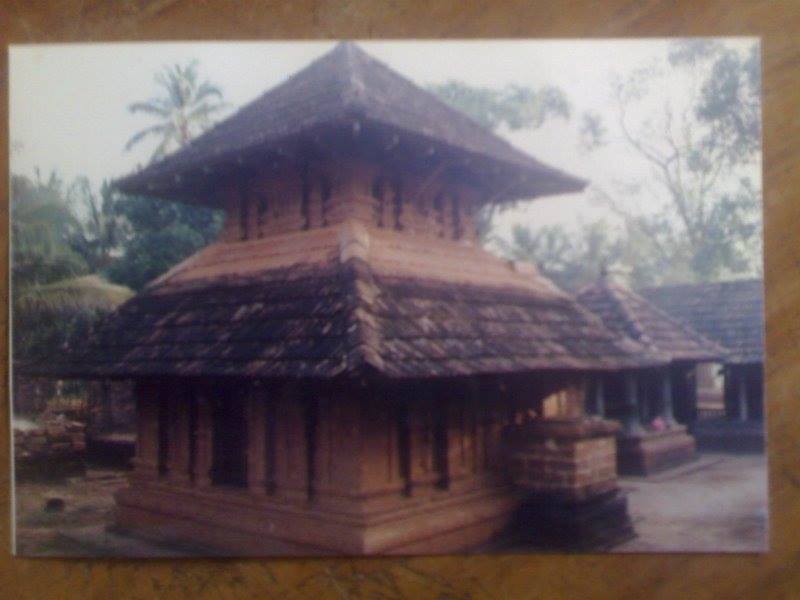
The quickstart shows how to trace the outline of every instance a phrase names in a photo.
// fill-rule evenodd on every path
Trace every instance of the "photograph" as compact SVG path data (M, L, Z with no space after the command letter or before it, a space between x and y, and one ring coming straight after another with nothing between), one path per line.
M528 553L761 553L769 551L769 500L765 425L761 45L756 37L673 38L164 42L13 44L9 47L11 547L24 557L280 557Z

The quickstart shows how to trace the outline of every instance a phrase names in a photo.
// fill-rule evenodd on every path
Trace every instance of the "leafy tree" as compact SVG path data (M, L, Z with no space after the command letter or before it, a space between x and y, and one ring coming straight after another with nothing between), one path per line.
M215 239L222 224L222 215L219 211L172 202L140 197L128 196L118 200L116 210L127 222L130 233L124 241L124 254L113 262L107 270L108 277L113 282L127 286L135 290L140 290L149 282Z
M571 110L569 102L563 92L558 88L550 86L543 87L537 90L527 87L515 85L508 85L501 89L470 85L462 82L452 80L445 83L429 85L428 89L446 103L468 115L487 128L496 129L504 124L511 130L540 127L550 118L557 118L569 119Z
M579 134L579 144L582 149L586 151L591 151L604 145L606 141L607 130L600 115L594 112L585 112L581 117L581 122Z
M152 96L149 100L131 103L128 108L133 113L143 113L156 118L157 122L137 132L126 144L127 150L149 137L154 137L159 141L152 155L152 160L158 160L173 150L186 146L190 140L210 127L212 117L226 106L222 100L223 94L219 87L207 81L200 81L198 70L199 63L195 60L185 65L176 64L171 66L166 66L154 77L161 95Z
M53 174L44 182L38 173L35 182L24 176L12 175L11 190L12 282L15 288L43 284L86 273L88 269L83 258L68 245L67 239L78 223L64 198L64 186L60 178Z
M593 194L625 220L629 235L639 237L644 251L636 260L649 260L661 280L680 278L708 280L735 273L750 272L760 267L753 258L758 256L761 190L754 182L760 157L760 76L757 45L743 53L714 41L683 41L673 44L667 62L689 82L690 97L681 104L663 93L663 73L657 69L638 71L625 80L619 79L613 85L617 114L617 123L623 143L650 166L650 176L645 179L626 178L610 191L595 189ZM644 198L661 203L662 210L646 212L639 208Z
M560 225L552 225L533 229L518 224L513 228L510 241L499 239L495 241L503 253L511 259L535 263L543 274L564 289L574 292L598 278L605 267L621 261L625 254L625 246L622 240L613 234L608 224L604 220L590 223L581 223L576 231L570 231Z
M540 128L548 119L558 118L568 120L571 115L571 106L565 94L557 87L547 86L537 89L515 85L508 85L500 89L481 86L474 86L461 82L452 80L445 83L430 85L426 88L447 104L469 116L482 125L493 130L505 126L512 130ZM494 215L498 207L494 205L485 205L475 216L479 237L484 241L488 240ZM514 204L505 204L498 210L506 210Z
M14 360L25 360L45 359L59 353L76 340L84 340L97 319L110 311L131 294L130 290L109 284L96 275L88 275L89 267L83 256L72 248L70 239L82 225L71 209L62 181L54 174L45 182L38 175L35 181L19 175L12 175L12 340Z
M70 247L84 259L91 273L104 272L118 253L122 244L129 233L126 222L119 216L117 206L118 196L107 181L103 182L100 189L100 197L98 198L86 177L80 177L70 186L68 197L74 213L80 215L68 238Z

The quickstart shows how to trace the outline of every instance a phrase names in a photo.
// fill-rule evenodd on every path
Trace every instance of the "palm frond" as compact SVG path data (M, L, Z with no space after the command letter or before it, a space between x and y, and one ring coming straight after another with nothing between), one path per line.
M149 135L154 134L165 134L170 129L168 125L159 124L157 125L153 125L138 132L129 139L125 146L126 151L130 150L136 144Z
M143 113L150 114L166 118L170 116L170 111L165 107L163 102L157 99L152 99L147 101L131 103L128 107L129 112L134 113Z
M195 103L200 102L205 99L213 96L222 99L223 95L221 89L217 86L205 80L197 89L195 93L194 100Z
M192 122L198 119L210 117L213 114L227 107L227 104L223 103L215 104L209 104L205 103L198 106L186 115L187 122Z

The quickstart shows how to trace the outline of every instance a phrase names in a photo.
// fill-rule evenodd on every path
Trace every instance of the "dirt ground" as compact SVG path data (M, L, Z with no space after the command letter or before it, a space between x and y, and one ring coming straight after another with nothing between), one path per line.
M616 548L615 552L751 552L765 549L767 541L767 471L765 458L761 455L703 454L696 462L647 478L622 478L621 486L628 496L630 512L638 537ZM125 484L125 473L109 469L89 469L84 477L71 477L59 482L18 484L16 488L17 542L16 551L18 555L63 556L183 556L194 554L185 550L155 545L105 530L113 519L113 493ZM46 510L48 500L63 499L63 510Z
M15 498L16 530L16 553L22 555L42 555L46 556L86 554L73 546L66 535L75 530L111 522L114 503L113 493L125 484L125 476L122 471L89 469L83 477L71 477L58 481L17 483ZM46 503L63 499L63 510L47 510Z
M61 480L44 483L25 482L16 485L15 505L16 523L16 554L30 556L102 556L165 557L194 555L181 549L153 545L147 542L108 531L107 526L113 522L114 492L126 485L126 472L112 469L89 468L85 476L65 478ZM63 507L59 510L48 509L48 503L63 501Z

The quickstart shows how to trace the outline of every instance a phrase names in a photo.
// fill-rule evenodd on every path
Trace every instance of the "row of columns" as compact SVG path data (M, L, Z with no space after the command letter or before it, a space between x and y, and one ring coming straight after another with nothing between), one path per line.
M393 412L373 399L323 398L314 403L314 418L308 414L309 405L293 390L282 390L279 397L267 397L267 389L255 387L244 398L246 488L254 495L274 494L286 500L307 500L316 492L329 497L376 493L413 495L437 488L465 485L478 474L487 471L499 446L500 431L488 410L481 410L477 391L471 388L464 399L446 402L428 395L406 404L405 439L401 444L401 426ZM141 381L137 386L138 433L134 477L202 488L212 486L214 458L214 411L211 390ZM161 453L166 436L166 457Z
M137 432L136 455L134 459L134 476L147 479L155 479L162 476L171 483L204 487L212 486L213 448L213 413L212 398L199 391L194 395L183 389L178 392L171 386L160 387L158 383L137 383ZM257 394L250 394L245 401L247 432L247 486L253 493L265 493L267 488L266 476L266 405ZM164 472L160 472L162 433L160 429L162 425L166 427L167 448ZM161 419L161 410L166 412L165 419Z
M638 386L638 374L634 372L626 372L624 376L624 396L626 409L623 424L627 433L633 434L641 432L642 428L641 415L641 410ZM727 376L731 378L734 394L735 403L730 418L745 422L751 419L747 375L743 370L735 371L729 370ZM674 425L676 421L674 415L674 400L671 377L669 371L665 371L660 375L662 407L661 415L668 426ZM602 375L595 378L593 403L594 413L600 416L606 416L606 400L605 383Z
M625 413L623 419L623 431L630 436L643 433L641 398L639 392L639 374L630 370L623 375ZM668 428L677 424L674 416L672 383L669 371L665 370L660 376L661 406L660 415ZM606 401L605 384L603 376L596 376L594 390L594 413L602 417L606 417Z

